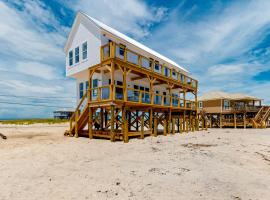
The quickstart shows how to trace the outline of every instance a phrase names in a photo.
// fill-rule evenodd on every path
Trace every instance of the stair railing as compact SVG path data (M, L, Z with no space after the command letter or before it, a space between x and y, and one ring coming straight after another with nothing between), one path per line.
M88 100L87 96L87 92L86 92L81 99L73 114L70 119L70 136L72 136L72 131L75 126L75 130L76 129L77 123L80 117L83 112L82 112L85 108L85 107L87 104L87 100ZM86 104L85 102L86 100Z

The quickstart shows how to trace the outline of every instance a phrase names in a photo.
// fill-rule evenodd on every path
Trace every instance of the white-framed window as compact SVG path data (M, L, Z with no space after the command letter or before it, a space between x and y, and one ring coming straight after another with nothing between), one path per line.
M203 102L201 101L197 102L199 103L199 108L203 108Z
M80 53L79 48L80 47L76 47L75 50L75 63L79 63L79 61L80 59L79 60L80 55L79 51Z
M92 97L97 97L98 90L94 88L98 88L98 79L93 79L92 82L92 88L95 89L91 91L94 91L92 93Z
M72 66L73 64L73 50L70 50L69 53L69 66Z
M86 43L85 41L82 45L82 56L83 60L87 59L88 49L87 41Z
M81 100L84 94L84 84L82 81L79 85L79 96Z

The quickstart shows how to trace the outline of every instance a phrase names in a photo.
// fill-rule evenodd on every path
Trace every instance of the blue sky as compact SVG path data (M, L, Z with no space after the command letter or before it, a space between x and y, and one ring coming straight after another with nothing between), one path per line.
M56 108L68 107L74 107L75 101L75 81L65 77L65 57L63 51L64 44L77 11L81 10L94 17L141 42L170 58L187 68L199 81L201 94L208 91L219 90L230 92L240 92L257 96L264 99L265 103L270 103L270 0L253 0L221 1L193 0L149 1L129 0L124 3L120 0L101 0L97 1L91 0L52 0L48 1L36 0L0 0L0 119L7 118L18 118L49 117Z

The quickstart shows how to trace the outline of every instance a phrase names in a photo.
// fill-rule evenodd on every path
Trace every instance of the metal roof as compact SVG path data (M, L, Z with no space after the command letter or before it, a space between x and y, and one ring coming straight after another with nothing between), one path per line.
M166 57L153 50L137 41L118 31L101 22L94 18L80 11L80 13L84 15L90 20L95 23L98 27L112 34L129 43L141 49L166 62L186 72L187 73L189 73L189 71L177 64L177 63Z
M199 97L198 98L199 101L203 101L212 100L220 99L237 100L261 100L261 99L256 97L240 93L228 93L221 91L211 91L213 92L209 92Z

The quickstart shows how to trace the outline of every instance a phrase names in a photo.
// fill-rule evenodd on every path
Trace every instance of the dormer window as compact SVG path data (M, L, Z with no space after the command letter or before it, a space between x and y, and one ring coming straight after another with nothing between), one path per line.
M83 60L87 59L87 42L85 42L84 44L83 42L82 48L82 52Z
M79 63L79 47L78 47L76 48L75 49L75 63Z
M73 64L73 51L71 51L73 50L69 51L69 66L72 66Z

